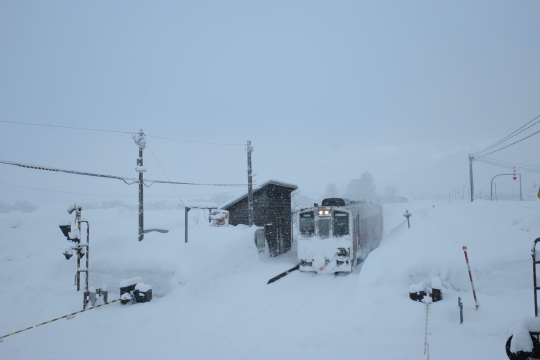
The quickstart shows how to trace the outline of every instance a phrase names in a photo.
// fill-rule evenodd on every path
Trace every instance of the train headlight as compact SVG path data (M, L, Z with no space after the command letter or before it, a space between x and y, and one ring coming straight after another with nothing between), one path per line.
M328 209L327 211L326 209L324 212L325 215L328 215L329 213Z
M318 213L320 214L318 215L320 215L324 214L323 213L322 209L321 211L320 209Z

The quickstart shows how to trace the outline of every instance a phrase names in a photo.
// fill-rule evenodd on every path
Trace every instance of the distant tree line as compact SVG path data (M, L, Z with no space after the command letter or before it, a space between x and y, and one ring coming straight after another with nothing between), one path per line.
M382 194L377 193L374 179L370 173L366 171L359 178L351 180L343 193L340 193L336 185L332 183L328 185L322 197L324 198L341 197L357 201L364 201L368 203L405 202L408 200L405 197L397 195L397 188L394 186L387 186Z

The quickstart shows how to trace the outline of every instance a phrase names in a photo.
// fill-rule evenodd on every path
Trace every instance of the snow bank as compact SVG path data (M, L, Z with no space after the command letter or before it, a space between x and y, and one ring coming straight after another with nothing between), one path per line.
M124 208L81 210L90 223L90 286L110 288L109 299L119 298L118 283L137 276L151 286L154 297L152 302L123 307L114 303L79 315L72 321L59 321L6 338L0 347L2 359L37 358L72 359L74 348L62 345L83 346L82 340L111 357L125 358L174 357L179 354L190 359L313 359L339 357L379 359L424 359L423 348L426 306L409 298L408 292L419 284L442 288L443 300L429 305L428 341L432 358L442 360L465 359L505 359L504 344L512 333L516 338L515 349L527 349L526 332L538 324L516 324L516 320L532 316L532 278L530 248L540 229L540 202L476 202L472 204L437 205L412 203L384 205L384 237L381 243L351 275L341 276L294 272L269 286L267 280L296 265L296 252L275 258L259 253L253 241L253 229L246 226L212 227L203 221L198 225L190 223L188 244L184 242L183 211L147 212L145 218L147 227L166 228L170 233L147 233L143 241L138 241L137 212ZM76 266L75 256L67 262L61 252L70 245L57 226L59 222L73 219L63 208L39 208L31 213L13 212L0 214L0 335L5 334L82 309L82 292L77 292L73 283ZM467 248L480 306L476 311L462 249L464 244ZM463 301L464 323L459 323L458 297ZM413 213L410 230L402 214L406 209ZM77 357L84 360L95 357L94 353L78 352Z
M510 348L511 352L515 353L519 351L531 352L533 348L533 343L529 332L540 332L540 318L530 318L530 317L522 320L515 325L512 332L512 339Z

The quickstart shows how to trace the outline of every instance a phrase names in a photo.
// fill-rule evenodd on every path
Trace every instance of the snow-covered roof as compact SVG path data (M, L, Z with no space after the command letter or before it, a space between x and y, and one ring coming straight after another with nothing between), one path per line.
M185 207L194 208L218 208L217 204L216 204L213 202L204 202L198 201L200 202L186 202L184 203Z
M299 187L296 185L287 183L275 180L269 180L264 183L255 189L253 191L254 194L269 185L276 185L290 188L294 190L295 190ZM247 193L243 195L226 203L221 205L219 209L224 209L233 205L237 203L246 198L247 198L248 194Z

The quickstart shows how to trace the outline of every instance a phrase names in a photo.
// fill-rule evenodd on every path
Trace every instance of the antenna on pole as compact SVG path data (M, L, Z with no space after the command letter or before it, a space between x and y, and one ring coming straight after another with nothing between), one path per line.
M139 241L142 241L144 237L144 213L143 182L143 174L146 170L143 164L143 150L146 146L145 134L141 128L138 134L132 136L135 142L135 143L139 148L139 156L137 160L137 166L135 169L139 174L139 205L138 209L139 221L139 227L138 231L139 237Z
M253 147L251 145L251 141L247 141L246 148L247 153L248 157L248 225L251 226L254 224L254 213L253 200L252 177L252 166L251 155L253 151Z

